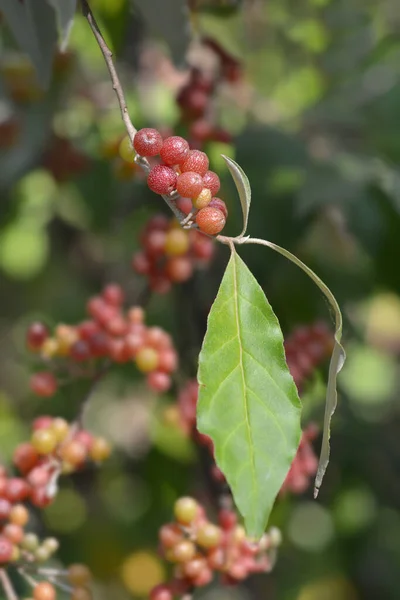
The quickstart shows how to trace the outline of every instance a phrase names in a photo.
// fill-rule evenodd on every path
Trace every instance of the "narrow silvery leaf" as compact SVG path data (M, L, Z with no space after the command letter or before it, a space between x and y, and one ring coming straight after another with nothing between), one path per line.
M57 19L60 32L60 48L63 52L66 49L70 32L72 27L76 10L77 0L49 0L55 10L57 14Z
M56 19L54 10L50 5L47 0L24 0L23 4L15 0L0 0L0 9L3 13L7 23L17 43L23 51L28 54L36 70L39 83L45 88L49 85L51 75L53 59L57 41L57 34Z
M243 214L243 228L240 236L242 236L246 233L251 201L251 187L248 179L242 168L232 159L224 155L222 155L226 163L234 181L239 195Z
M165 41L170 50L173 61L180 67L184 65L186 55L191 38L191 26L189 9L187 0L144 0L146 1L135 0L134 4L144 20L146 25L151 32Z
M217 295L209 315L207 331L200 354L198 375L199 389L197 424L199 431L211 437L214 444L216 462L224 474L232 491L235 502L244 519L248 535L258 538L263 534L275 499L287 474L298 447L301 432L300 423L300 403L295 385L286 363L281 330L277 319L260 286L245 264L232 247L232 254Z
M284 256L299 267L310 277L323 293L327 299L335 315L335 342L330 363L326 397L323 436L319 464L315 482L314 497L317 497L329 462L330 450L330 426L332 417L336 409L337 403L337 376L342 368L346 357L344 349L341 344L342 330L343 323L340 308L334 296L328 287L312 270L293 254L287 250L269 241L260 239L250 238L244 243L253 243L263 245L269 247Z

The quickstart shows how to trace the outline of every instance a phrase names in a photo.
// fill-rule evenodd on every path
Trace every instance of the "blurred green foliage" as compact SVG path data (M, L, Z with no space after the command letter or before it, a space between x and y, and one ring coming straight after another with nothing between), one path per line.
M336 294L344 312L348 363L339 381L339 407L332 433L332 461L318 503L311 502L311 491L302 498L284 498L278 502L273 519L283 529L285 542L274 574L255 578L237 590L210 590L199 593L200 598L303 600L397 600L400 595L400 448L399 443L400 257L400 20L397 0L243 0L239 2L200 2L191 23L195 33L214 37L244 65L244 81L220 94L213 109L218 122L234 134L232 146L211 145L207 149L223 180L223 190L230 209L229 234L240 231L241 210L232 183L220 157L221 151L235 157L250 179L254 193L248 231L290 248L315 269ZM122 283L134 302L142 293L144 284L130 269L130 257L138 245L138 232L149 215L164 209L139 176L122 177L117 161L108 157L105 148L123 133L119 112L102 58L83 17L77 12L67 55L56 59L51 89L43 94L25 57L19 53L4 23L0 28L0 455L9 461L14 445L27 437L32 417L46 413L73 418L85 391L80 384L65 387L51 401L37 401L29 392L28 381L32 360L24 350L24 327L37 317L52 325L83 319L86 300L111 279ZM182 493L194 493L212 504L193 446L163 422L157 400L144 390L133 368L116 369L96 392L87 420L87 427L110 437L116 451L102 469L64 478L55 504L38 517L37 528L45 526L62 540L60 558L65 563L81 560L91 565L97 578L96 598L144 597L153 583L164 576L164 568L155 554L159 526L170 518L172 502ZM162 71L170 39L151 35L144 19L125 1L92 0L92 7L116 55L134 125L172 127L178 122L175 70ZM227 256L223 247L211 269L167 296L150 298L146 319L169 330L183 354L184 376L193 376L206 313L215 294ZM245 248L241 253L264 288L287 334L297 325L328 317L327 307L311 283L291 265L264 249ZM322 420L323 387L319 373L304 394L306 419ZM171 19L169 34L183 47L183 33Z

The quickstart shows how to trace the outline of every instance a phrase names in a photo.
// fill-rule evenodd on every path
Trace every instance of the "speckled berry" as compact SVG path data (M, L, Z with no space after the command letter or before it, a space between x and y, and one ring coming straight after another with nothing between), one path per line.
M179 136L172 136L165 139L161 148L160 153L161 158L166 165L175 165L183 163L187 157L189 153L189 145L187 141L183 138Z
M156 129L150 128L143 128L136 133L133 144L134 148L139 155L146 157L152 157L158 155L163 145L163 140L161 135Z
M199 211L196 217L196 222L200 230L204 233L211 235L216 235L222 230L225 225L226 221L225 217L223 213L220 209L207 206Z
M151 170L147 180L148 185L151 190L156 193L161 195L165 195L171 193L176 187L177 179L177 175L174 170L169 167L165 165L155 165Z

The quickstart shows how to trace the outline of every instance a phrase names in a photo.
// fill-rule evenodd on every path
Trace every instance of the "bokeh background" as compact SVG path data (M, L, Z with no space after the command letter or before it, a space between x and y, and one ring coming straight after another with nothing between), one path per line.
M115 55L135 127L151 126L188 135L177 96L188 79L187 60L211 70L210 50L200 42L205 36L217 41L236 64L236 73L220 82L207 107L210 120L229 135L205 144L214 170L219 172L230 213L228 233L239 232L241 215L236 193L220 154L229 154L245 169L254 191L248 231L291 249L313 268L333 290L343 310L348 361L339 379L339 404L332 429L332 459L318 502L312 501L312 487L301 496L287 496L278 502L271 521L283 529L284 542L273 574L257 577L236 589L208 588L198 597L222 600L341 600L398 599L400 595L400 415L399 411L400 295L400 13L397 0L215 0L191 2L191 15L182 10L185 1L161 0L133 5L127 0L92 0L91 6ZM66 54L57 56L50 90L42 92L28 59L17 48L4 22L0 27L0 456L7 463L16 444L27 438L31 419L40 414L61 415L73 419L85 391L85 383L71 383L50 400L37 400L29 390L29 377L36 364L23 346L25 329L36 318L51 324L76 322L84 318L86 301L110 280L123 284L132 303L143 297L145 282L131 269L131 256L139 247L138 233L150 215L165 210L159 197L149 192L139 171L123 162L115 150L124 131L106 67L84 18L77 12ZM157 529L171 517L171 507L178 495L192 493L213 506L195 446L163 417L165 406L176 402L173 394L157 397L149 392L133 367L115 368L96 390L86 418L87 427L110 438L115 450L104 466L63 480L57 501L36 518L38 531L45 528L61 540L61 562L86 561L96 574L95 598L144 598L152 586L164 577L164 565L157 555ZM147 322L170 330L182 355L182 378L195 375L195 361L205 326L204 314L216 292L228 253L222 247L210 267L165 296L152 294L146 306ZM266 249L243 249L242 254L263 287L287 335L297 326L321 319L330 324L329 309L319 293L300 271ZM322 422L326 371L315 372L303 391L304 421Z

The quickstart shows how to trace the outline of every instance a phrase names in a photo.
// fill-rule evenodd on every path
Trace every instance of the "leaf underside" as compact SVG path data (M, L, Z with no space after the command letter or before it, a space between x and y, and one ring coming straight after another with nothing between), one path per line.
M243 227L240 236L242 236L246 233L251 201L251 187L248 179L242 168L232 159L225 155L221 155L225 161L233 179L238 192L243 214Z
M232 253L217 296L209 315L207 331L199 358L198 380L200 384L197 421L199 431L211 437L214 443L216 462L224 474L231 488L235 502L244 519L247 534L258 539L265 530L274 501L294 458L300 440L300 402L295 385L286 364L281 330L278 321L261 288L245 264L232 247Z

